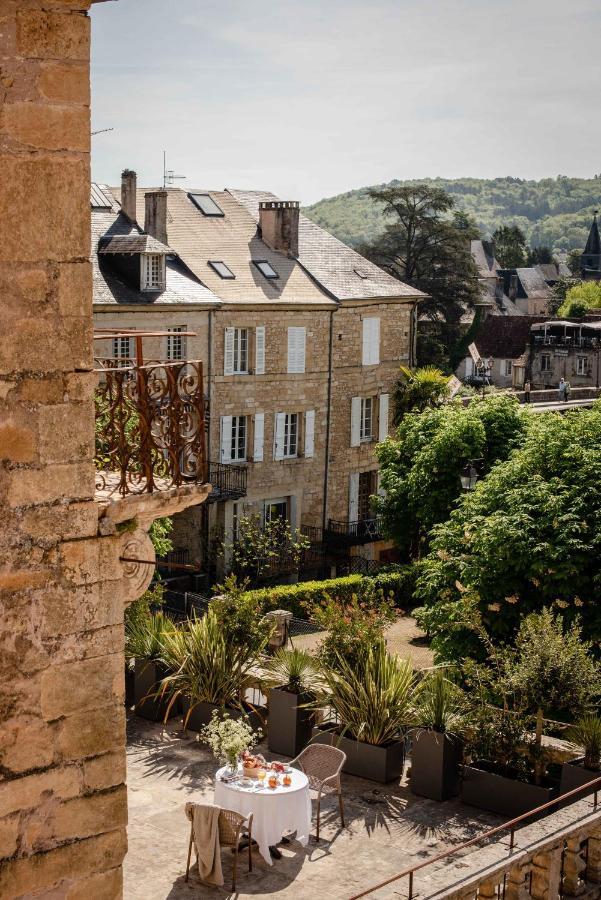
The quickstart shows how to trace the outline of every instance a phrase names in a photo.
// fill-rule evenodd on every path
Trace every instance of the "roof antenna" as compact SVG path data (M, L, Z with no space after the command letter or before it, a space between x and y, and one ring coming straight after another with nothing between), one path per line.
M166 169L166 152L164 149L163 154L163 188L173 184L175 180L182 180L186 178L186 176L176 175L173 169Z
M106 128L91 132L91 136L93 136L101 133L110 132L114 130L114 129L115 128L111 127L110 128Z

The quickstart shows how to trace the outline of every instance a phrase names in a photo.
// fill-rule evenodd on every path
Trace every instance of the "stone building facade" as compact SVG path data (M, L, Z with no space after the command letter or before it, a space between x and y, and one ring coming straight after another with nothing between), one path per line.
M129 501L96 503L95 495L92 330L89 191L90 96L88 0L0 0L0 76L3 104L0 117L0 310L3 337L0 352L0 897L115 898L121 897L121 864L126 848L126 823L123 613L125 606L144 590L153 573L153 549L146 532L154 518L202 501L207 487ZM123 555L149 563L123 563Z

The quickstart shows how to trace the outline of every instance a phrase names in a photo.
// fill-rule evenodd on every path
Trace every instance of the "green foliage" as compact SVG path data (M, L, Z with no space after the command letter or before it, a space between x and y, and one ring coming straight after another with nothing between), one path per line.
M154 520L150 527L148 534L156 553L157 557L165 557L173 548L173 543L170 536L173 529L173 524L171 518L166 517Z
M385 531L407 555L418 555L424 549L428 534L434 525L446 521L461 494L460 473L470 459L482 459L484 474L499 460L506 459L512 449L522 441L525 430L524 413L515 398L499 394L472 402L467 408L458 403L406 415L399 426L396 437L378 446L376 451L380 461L381 483L387 498L379 503Z
M553 604L570 623L580 613L585 635L598 643L601 626L601 611L596 601L601 585L598 562L601 546L601 488L598 476L601 466L601 405L597 402L592 409L564 415L542 414L524 419L529 425L523 443L504 461L498 462L470 495L464 496L448 519L432 529L430 554L421 563L416 595L429 609L420 615L420 622L433 637L433 646L439 659L457 661L468 655L482 655L471 629L462 625L469 617L471 604L479 611L487 633L496 641L512 641L524 616Z
M537 246L528 250L527 255L527 266L532 267L541 264L550 264L554 262L553 255L551 248L547 246Z
M585 301L581 299L566 300L559 311L559 316L570 318L580 318L585 316L589 309Z
M322 666L336 667L342 658L351 666L359 666L369 648L383 640L385 630L396 618L398 614L391 600L385 597L382 591L372 588L368 591L364 590L361 596L353 595L348 602L327 597L320 605L312 607L312 618L327 633L318 648L318 656Z
M420 412L427 408L440 406L450 396L449 381L449 376L444 375L441 370L433 366L427 366L413 370L401 365L399 379L393 390L393 407L394 423L398 424L406 413L414 411Z
M325 669L324 675L327 691L322 699L335 710L340 720L342 733L359 741L380 746L400 738L410 720L415 678L411 662L387 653L383 640L368 648L359 666L341 653L333 667Z
M556 315L564 302L569 290L581 282L576 278L563 276L551 287L551 296L549 302L549 315Z
M566 739L584 748L584 766L588 769L598 772L601 768L601 719L593 715L588 715L582 717L575 722L572 727L568 729L565 735Z
M293 694L312 693L321 682L320 669L316 659L308 653L296 648L289 649L281 648L269 659L263 665L263 671L265 675L263 681L267 687L282 687Z
M500 709L483 704L473 706L465 733L466 740L465 753L472 761L487 761L493 763L494 773L526 782L532 781L532 765L529 758L531 742L530 723L524 715L508 709Z
M455 201L458 209L467 213L474 219L482 235L491 235L500 225L518 225L525 234L531 247L546 246L558 251L585 247L594 209L598 207L599 179L570 178L559 176L538 181L509 177L486 179L465 178L457 179L422 179L418 182L395 180L379 188L424 184L447 191ZM370 196L368 188L363 188L320 201L304 210L309 217L342 240L354 246L372 242L384 229L379 206Z
M427 673L419 684L416 692L415 713L416 722L419 726L433 730L440 733L448 733L461 734L463 730L467 706L466 698L463 691L453 679L441 668Z
M152 661L157 661L162 658L164 633L173 631L175 627L172 621L161 612L150 613L147 608L145 612L141 609L140 614L125 620L125 653L126 659L136 659Z
M264 618L262 605L259 597L248 591L248 581L238 582L236 576L230 575L225 580L223 585L216 585L216 595L210 602L210 606L221 626L225 641L232 646L245 647L251 653L257 653L257 648L265 646L265 634L269 640L273 627Z
M416 576L414 566L397 566L393 571L383 571L374 576L353 575L325 580L300 582L296 584L280 585L250 591L249 594L256 598L263 610L282 609L292 612L294 616L301 617L311 616L313 607L330 598L338 599L342 602L350 601L353 595L361 595L364 590L370 591L374 588L383 591L387 597L392 597L396 605L404 608L411 606Z
M516 225L500 225L492 234L495 250L495 256L499 262L502 268L518 268L526 265L527 259L526 236L520 227Z
M587 281L577 283L568 289L566 295L564 302L557 312L561 316L578 316L578 313L569 311L577 304L577 308L586 310L579 315L585 315L588 310L601 307L601 282L595 281Z
M125 620L126 636L129 627L136 627L144 622L151 614L151 610L161 606L164 601L164 588L161 582L156 582L125 609Z
M232 572L237 576L249 580L252 585L256 585L272 575L276 563L284 553L287 561L295 565L299 564L303 552L311 544L302 534L294 533L288 521L278 517L265 521L257 514L245 517L241 517L238 523L236 539L230 544L224 545L224 550L230 554Z

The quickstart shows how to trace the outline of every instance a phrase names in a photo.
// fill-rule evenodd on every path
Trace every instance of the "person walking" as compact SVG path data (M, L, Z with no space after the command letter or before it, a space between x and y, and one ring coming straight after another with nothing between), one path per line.
M529 380L526 380L524 384L524 402L529 404L530 400L531 384Z
M565 402L565 381L563 377L561 377L558 388L559 402Z
M566 380L564 387L564 389L565 401L568 402L570 398L571 388L570 382Z

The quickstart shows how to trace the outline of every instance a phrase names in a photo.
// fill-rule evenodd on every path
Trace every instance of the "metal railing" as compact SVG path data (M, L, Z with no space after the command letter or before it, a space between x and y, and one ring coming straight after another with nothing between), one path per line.
M349 900L358 900L370 894L404 878L408 878L408 900L413 900L414 892L414 877L417 872L451 857L500 833L510 831L509 850L510 856L515 849L515 836L516 826L520 825L527 820L537 816L559 804L564 804L567 799L585 795L593 793L593 811L598 810L598 793L601 788L601 776L575 789L565 793L534 809L487 831L427 860L405 869L389 878L362 891L352 896Z
M248 472L246 467L210 461L208 467L208 480L213 487L208 499L210 503L228 500L235 500L245 496L247 492L247 480Z
M378 541L382 539L382 521L381 517L377 516L355 521L338 521L330 519L323 538L327 541L331 541L335 540L346 545L355 545Z
M99 382L95 395L96 415L96 451L95 455L97 491L117 492L122 495L157 491L190 483L207 482L205 422L205 403L203 393L203 365L201 361L179 361L167 363L110 367L103 365L98 368Z

